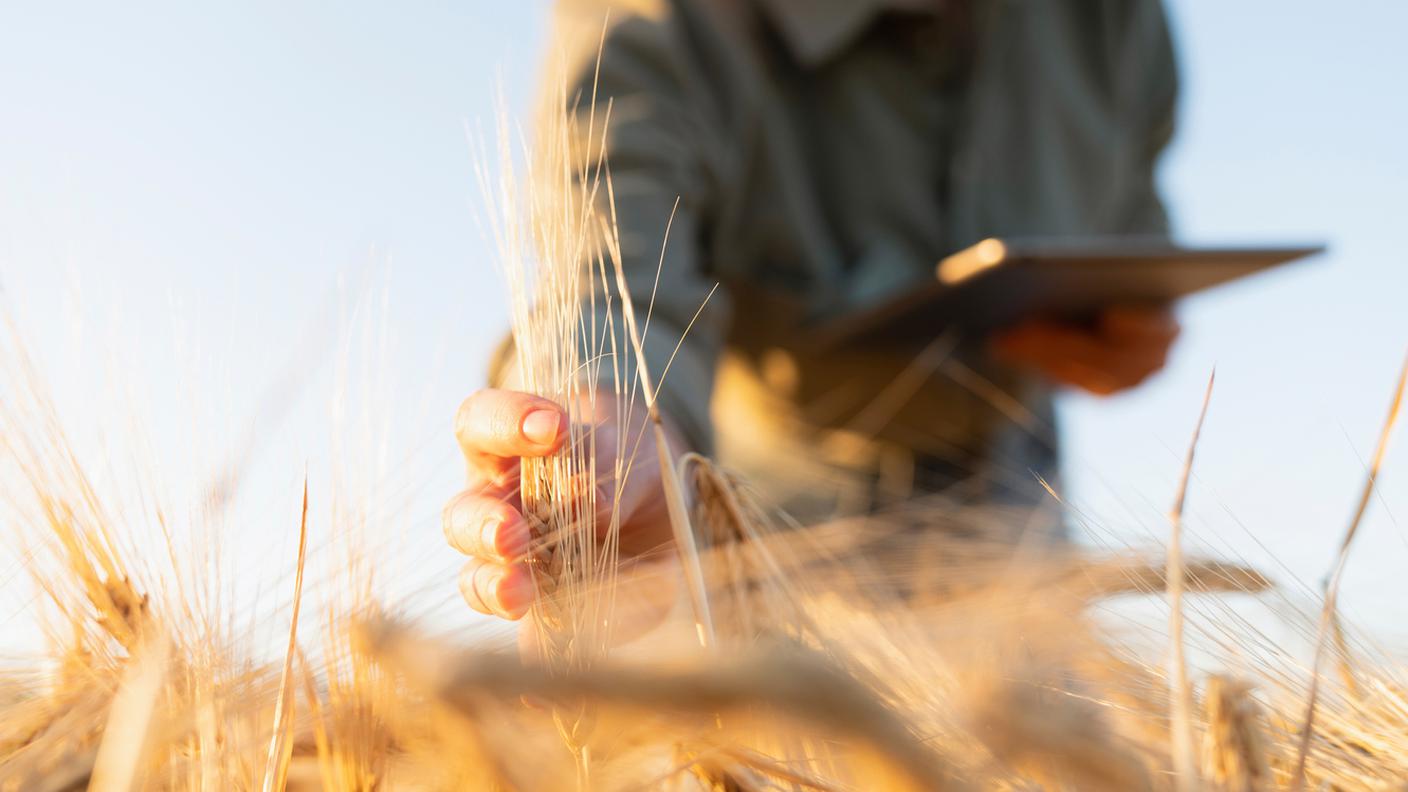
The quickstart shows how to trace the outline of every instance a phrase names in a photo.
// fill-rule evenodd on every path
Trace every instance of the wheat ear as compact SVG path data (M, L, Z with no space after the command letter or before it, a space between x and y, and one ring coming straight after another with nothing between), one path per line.
M1205 740L1206 771L1227 792L1255 792L1265 787L1270 773L1267 761L1267 748L1261 708L1251 694L1251 687L1248 683L1221 675L1213 675L1208 679L1205 697L1207 729Z

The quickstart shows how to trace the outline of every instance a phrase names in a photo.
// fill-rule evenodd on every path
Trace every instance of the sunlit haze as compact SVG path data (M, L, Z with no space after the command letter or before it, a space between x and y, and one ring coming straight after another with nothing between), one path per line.
M292 563L301 479L310 470L317 545L326 545L334 463L365 477L339 485L361 493L391 540L381 583L443 605L446 618L482 624L455 604L456 555L443 544L438 513L463 476L449 421L460 399L483 382L486 358L508 322L501 287L475 216L484 213L474 175L473 138L492 127L499 85L513 110L528 106L545 36L545 3L123 4L52 2L0 10L0 295L76 434L71 440L121 479L136 456L108 456L117 439L141 420L164 488L193 504L229 464L241 468L237 563L250 576L248 596L270 597ZM1169 370L1136 392L1106 401L1070 396L1061 403L1067 458L1066 496L1098 530L1092 540L1146 543L1160 539L1207 378L1215 365L1217 383L1191 489L1188 518L1193 546L1265 564L1271 576L1319 585L1350 517L1408 340L1408 264L1401 219L1408 205L1406 4L1389 0L1337 6L1311 2L1176 0L1169 5L1184 76L1179 129L1160 174L1178 234L1187 242L1327 242L1328 256L1191 301L1180 310L1186 332ZM1347 615L1399 643L1408 534L1408 448L1393 453L1348 570L1343 599ZM17 622L29 594L15 559L0 556L0 585L24 594L0 597L0 625ZM356 442L334 446L330 413Z

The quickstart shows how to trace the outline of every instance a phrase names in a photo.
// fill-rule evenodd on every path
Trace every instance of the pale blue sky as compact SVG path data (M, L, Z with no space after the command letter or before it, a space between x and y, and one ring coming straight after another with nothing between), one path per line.
M543 35L544 2L408 3L0 3L0 287L78 425L120 405L82 366L115 354L163 448L188 438L167 416L192 406L182 394L199 379L209 444L219 447L254 432L279 436L253 451L253 499L274 516L241 534L252 558L288 555L283 509L306 458L313 467L330 456L323 434L302 428L328 409L324 393L337 374L328 327L368 281L388 297L376 324L388 334L388 370L372 403L398 428L379 461L408 489L390 491L410 570L449 597L454 559L441 549L437 511L458 477L448 418L460 397L479 384L487 351L505 322L498 283L473 216L480 210L466 126L492 121L498 73L512 105L526 101ZM1187 240L1327 240L1333 253L1313 264L1192 301L1183 311L1187 336L1168 372L1136 394L1104 402L1072 397L1065 404L1071 496L1120 537L1159 533L1208 370L1216 363L1219 381L1191 496L1191 525L1198 542L1265 559L1249 532L1307 581L1323 575L1348 516L1408 338L1408 275L1401 216L1408 207L1408 47L1408 5L1392 0L1331 5L1303 0L1174 0L1170 7L1185 74L1179 133L1162 172L1177 228ZM1347 607L1385 630L1401 621L1408 529L1391 518L1408 514L1408 454L1399 449L1349 571ZM289 370L304 400L286 415L270 409Z

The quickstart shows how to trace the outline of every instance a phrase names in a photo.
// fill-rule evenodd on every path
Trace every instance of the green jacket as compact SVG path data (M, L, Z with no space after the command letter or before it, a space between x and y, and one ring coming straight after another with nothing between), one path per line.
M626 269L638 305L650 299L667 222L679 198L654 304L647 347L656 372L681 344L661 389L661 404L696 445L751 475L803 514L866 506L873 496L929 488L934 469L970 474L971 495L1028 503L1042 495L1036 476L1054 475L1055 435L1048 388L988 361L977 344L961 344L947 357L914 362L930 339L888 348L809 349L808 324L884 299L930 277L939 258L988 236L1163 233L1167 220L1154 186L1155 161L1171 134L1177 75L1163 10L1157 0L563 0L554 37L584 97L592 88L599 44L598 104L613 102L607 147ZM681 343L680 335L716 283L721 285Z

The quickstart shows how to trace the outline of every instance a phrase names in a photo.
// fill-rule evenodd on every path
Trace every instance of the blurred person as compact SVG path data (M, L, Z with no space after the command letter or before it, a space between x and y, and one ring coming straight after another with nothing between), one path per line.
M1032 318L991 338L937 349L935 339L815 351L807 342L812 323L874 305L931 278L937 260L989 236L1167 235L1167 219L1155 186L1155 162L1172 134L1177 75L1163 8L1154 0L565 0L557 7L554 45L564 52L575 93L613 104L606 144L628 286L638 307L653 302L646 353L657 373L680 344L658 398L676 449L697 449L752 478L775 501L805 521L878 507L917 493L945 492L959 501L1030 510L1047 496L1041 481L1056 481L1057 443L1051 391L1062 386L1104 396L1135 387L1162 367L1179 328L1167 307L1112 306L1087 325ZM523 557L530 539L515 496L518 459L557 452L567 427L563 405L515 390L502 354L486 388L461 406L455 429L468 464L469 487L446 506L443 525L451 545L471 557L460 580L466 600L481 612L517 619L531 606L532 582ZM621 501L623 555L641 555L668 545L670 534L654 459L640 459ZM640 427L617 427L603 408L599 437L630 435ZM716 282L722 285L687 333L683 333ZM678 197L657 291L657 263Z

